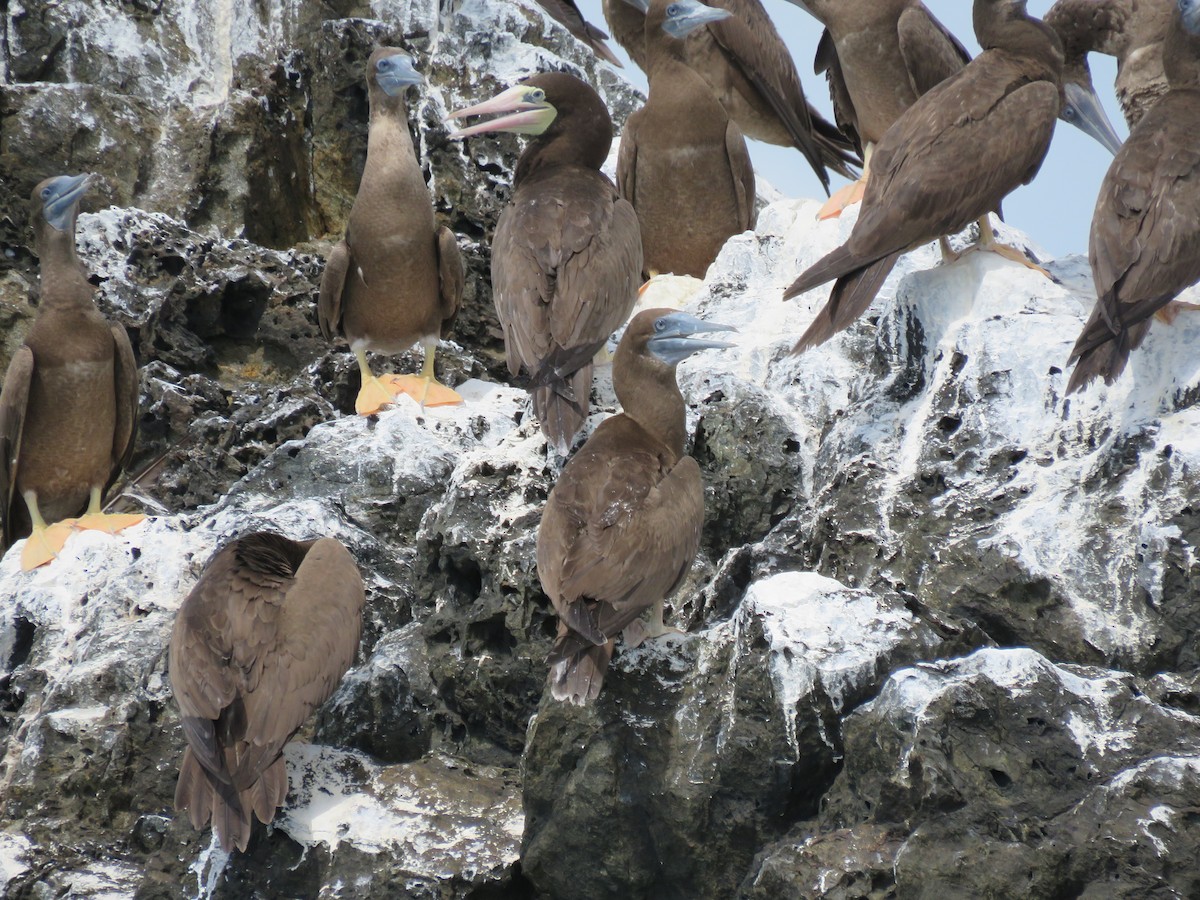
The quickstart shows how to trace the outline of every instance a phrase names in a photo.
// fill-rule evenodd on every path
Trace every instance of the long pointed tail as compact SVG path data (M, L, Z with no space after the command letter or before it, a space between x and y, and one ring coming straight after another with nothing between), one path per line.
M547 660L551 670L551 692L554 699L582 705L597 698L616 643L611 640L602 645L593 644L571 630L559 636Z
M246 789L240 792L230 783L222 781L203 767L188 746L181 764L174 802L176 811L187 810L191 825L199 831L210 822L223 850L230 853L235 847L242 852L246 849L251 833L253 815L266 824L270 822L286 797L288 784L285 760L280 756Z
M564 456L569 451L572 440L583 424L589 408L592 379L592 366L590 362L566 378L535 388L532 395L534 411L550 443Z
M823 343L838 332L848 327L868 309L882 285L900 257L899 252L837 278L828 301L794 347L792 353L797 354Z
M1127 328L1121 328L1115 335L1110 332L1107 339L1098 341L1090 338L1089 329L1084 330L1068 362L1077 361L1067 387L1067 395L1085 389L1091 381L1102 376L1106 384L1112 385L1124 370L1132 351L1140 345L1149 329L1151 321L1145 320Z

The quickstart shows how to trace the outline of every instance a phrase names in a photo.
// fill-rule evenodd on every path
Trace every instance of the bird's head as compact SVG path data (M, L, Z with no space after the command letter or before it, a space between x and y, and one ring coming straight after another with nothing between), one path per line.
M399 96L409 86L421 84L424 80L421 74L415 69L412 57L400 49L388 47L382 47L374 51L368 62L368 77L389 97Z
M52 228L60 232L66 232L72 228L79 204L93 178L92 174L86 173L81 175L73 176L62 175L49 178L39 183L32 192L31 201L35 214L40 217Z
M737 331L731 326L708 322L688 313L667 308L645 310L634 317L627 328L621 343L629 342L635 352L640 352L672 368L696 352L708 349L725 349L736 345L726 341L695 337L693 335Z
M1061 102L1059 117L1091 137L1115 155L1123 144L1106 113L1092 82L1090 70L1084 60L1081 64L1073 65L1064 71Z
M1193 36L1200 37L1200 0L1178 0L1178 6L1184 28Z
M696 0L655 0L650 5L649 15L652 23L661 15L662 20L661 27L664 32L673 38L682 39L703 26L729 18L733 15L727 10L708 6Z
M473 116L499 114L496 118L454 131L450 134L450 138L459 139L478 134L492 132L504 132L532 135L540 135L547 131L558 116L558 110L548 98L548 90L538 81L543 76L534 76L486 101L450 113L449 119L460 119Z

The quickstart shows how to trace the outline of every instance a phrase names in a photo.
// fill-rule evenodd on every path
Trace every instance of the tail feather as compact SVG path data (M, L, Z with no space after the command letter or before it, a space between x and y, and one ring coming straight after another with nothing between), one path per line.
M895 253L837 278L828 301L794 347L792 353L797 354L823 343L837 333L847 328L867 310L901 255Z
M611 640L602 645L596 645L571 631L559 636L547 660L551 668L551 693L556 700L570 702L577 705L584 705L598 697L616 643Z
M592 379L592 367L590 362L566 378L535 388L532 395L534 411L549 441L564 457L569 450L573 439L582 426L588 412Z
M783 299L788 300L798 295L863 267L863 261L853 256L846 245L842 245L823 257L802 273L784 292Z
M272 821L276 811L286 798L288 784L285 760L280 756L242 796L243 806L253 810L254 815L265 824Z
M1141 344L1150 327L1150 320L1145 320L1130 327L1122 327L1115 335L1110 332L1107 339L1097 340L1089 335L1090 327L1080 336L1068 362L1077 361L1067 387L1068 395L1084 389L1097 377L1102 377L1107 385L1112 385L1123 372L1131 352Z
M232 784L223 782L203 767L188 746L185 750L173 803L177 811L187 810L190 823L196 830L202 829L210 822L222 848L229 853L235 846L240 850L245 850L250 836L251 820L248 806L243 804L242 797ZM284 776L284 790L286 794L286 770Z

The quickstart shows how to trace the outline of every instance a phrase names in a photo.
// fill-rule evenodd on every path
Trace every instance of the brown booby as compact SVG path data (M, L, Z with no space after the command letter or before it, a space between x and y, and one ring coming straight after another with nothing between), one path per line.
M645 21L645 42L650 88L646 105L630 116L623 131L617 165L617 188L636 210L641 230L644 268L647 274L671 273L702 278L728 238L754 227L755 175L741 130L713 95L708 83L683 61L687 37L707 23L729 18L730 13L692 0L652 0Z
M539 579L559 616L558 636L549 658L552 695L581 705L597 696L619 632L633 645L671 630L662 623L662 604L684 581L697 551L703 522L704 488L696 460L685 454L685 405L675 377L677 363L699 350L732 346L726 342L697 338L691 335L732 330L671 309L644 310L631 321L619 345L613 363L613 386L624 411L604 421L564 468L546 503L536 540ZM637 620L647 608L653 611L649 624Z
M444 226L436 226L431 202L409 132L403 98L405 89L423 80L404 51L385 47L373 51L367 66L369 117L367 160L343 240L331 252L321 281L318 310L321 329L327 339L344 334L357 358L363 382L355 406L361 415L373 414L403 391L425 406L461 403L458 394L434 380L436 343L456 315L464 284L463 266L454 234ZM425 349L424 367L420 376L371 375L366 350L389 354L401 353L419 341Z
M24 343L10 362L0 397L0 552L27 534L21 565L27 571L54 559L73 527L98 529L112 533L141 521L142 515L103 515L102 498L131 457L137 430L138 378L133 350L123 327L109 323L94 305L92 286L75 250L75 227L80 204L91 175L50 177L32 191L30 212L40 264L41 299L39 313Z
M806 100L794 62L760 0L713 0L710 6L727 11L730 16L703 22L681 46L683 63L704 78L714 95L746 137L777 145L795 147L802 152L827 191L829 186L828 170L853 178L852 168L862 164L847 138ZM605 15L616 38L640 67L650 75L650 56L647 40L663 41L662 31L647 32L644 26L649 0L604 0Z
M818 215L824 218L835 216L846 206L862 198L874 149L888 129L918 98L962 69L970 59L967 49L919 0L791 0L826 26L818 45L814 70L826 74L838 126L853 141L866 161L861 180L836 193Z
M214 555L177 613L169 649L169 675L187 741L175 795L176 811L187 809L192 826L200 830L209 820L224 851L246 850L253 816L268 824L287 795L288 780L282 749L313 711L330 696L354 658L360 636L364 589L356 564L344 546L332 538L299 542L271 533L252 533L228 543Z
M1075 102L1069 87L1073 81L1090 83L1091 79L1086 57L1089 52L1098 52L1117 58L1116 93L1127 123L1131 129L1168 88L1162 60L1164 38L1171 22L1175 4L1169 0L1058 0L1043 19L1059 33L1065 46L1068 101Z
M455 132L451 138L500 131L534 136L516 163L512 199L500 215L493 240L491 272L494 302L503 329L509 371L515 376L524 368L530 375L534 411L550 443L564 456L587 415L592 381L592 358L616 328L625 321L636 300L642 267L642 248L636 213L601 170L612 144L612 122L604 103L590 86L568 74L543 72L487 101L451 114L451 118L497 113L511 113Z
M1060 82L1064 57L1059 39L1050 27L1026 14L1024 0L975 0L973 11L976 33L984 52L958 73L920 97L885 134L873 157L861 214L846 243L806 270L785 293L785 300L836 278L829 300L793 349L797 353L821 343L850 324L866 310L901 254L923 243L960 230L973 221L979 221L981 245L1030 265L1019 252L994 243L987 216L1011 190L1032 180L1046 155L1060 108Z
M623 67L622 63L604 42L609 36L602 30L586 21L574 0L537 0L541 7L554 19L565 27L576 38L591 48L597 56L617 67Z
M1098 376L1111 385L1123 370L1131 351L1140 345L1150 326L1152 316L1200 278L1200 0L1181 0L1165 37L1162 58L1169 89L1141 118L1113 161L1102 184L1091 227L1089 258L1099 299L1067 362L1077 364L1068 384L1068 393L1081 389Z

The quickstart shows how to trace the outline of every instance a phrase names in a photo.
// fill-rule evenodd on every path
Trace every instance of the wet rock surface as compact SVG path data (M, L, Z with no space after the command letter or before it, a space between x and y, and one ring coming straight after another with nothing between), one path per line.
M52 170L99 172L77 241L102 311L128 329L141 365L141 430L131 482L118 502L154 517L118 538L79 533L52 567L22 575L14 551L0 565L0 893L12 897L704 898L994 896L1166 897L1200 895L1198 630L1200 602L1197 318L1154 329L1117 386L1064 399L1066 354L1093 302L1085 260L1051 262L1061 286L981 254L941 267L931 247L904 258L867 317L828 344L797 358L787 354L826 292L779 301L798 271L845 239L856 213L818 226L811 201L775 201L760 212L758 232L731 239L689 309L739 328L737 349L701 355L680 366L691 450L704 471L707 516L701 551L668 619L690 633L618 650L600 700L589 709L556 704L543 692L556 619L535 575L536 524L559 469L505 368L488 285L488 245L521 142L512 135L448 142L444 115L541 67L569 68L597 84L619 123L638 103L635 93L531 3L379 1L27 3L6 6L0 130L0 363L7 364L37 311L36 263L25 218L29 188ZM246 854L224 855L171 809L183 738L165 672L172 616L211 553L231 536L266 527L300 538L333 534L355 553L368 590L363 640L356 666L287 751L291 791L272 827L257 827ZM320 339L314 305L325 252L341 234L366 152L364 62L378 41L410 48L429 83L410 95L410 118L439 218L456 231L469 270L463 309L437 361L468 401L461 409L423 410L406 401L370 420L349 416L359 376L349 351ZM607 372L599 370L589 430L616 409ZM411 351L390 362L404 372L420 364Z

